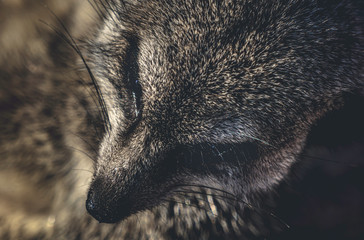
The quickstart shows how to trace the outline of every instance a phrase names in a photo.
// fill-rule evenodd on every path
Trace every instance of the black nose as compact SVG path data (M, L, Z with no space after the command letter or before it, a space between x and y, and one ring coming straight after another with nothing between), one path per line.
M113 223L117 222L118 219L112 214L108 213L107 209L105 209L105 206L101 199L96 195L92 189L88 192L88 196L86 202L86 208L90 215L92 216L101 223Z
M103 184L98 180L94 181L89 190L86 202L86 208L90 215L100 222L105 223L116 223L119 219L117 210L119 206L115 203L111 203L110 199L115 199L115 196L110 196L104 189Z
M105 184L101 184L101 180L95 180L91 185L88 194L86 202L86 208L90 215L92 216L101 223L115 223L125 218L131 214L131 204L123 197L119 197L121 196L115 193L119 192L112 188L105 188Z

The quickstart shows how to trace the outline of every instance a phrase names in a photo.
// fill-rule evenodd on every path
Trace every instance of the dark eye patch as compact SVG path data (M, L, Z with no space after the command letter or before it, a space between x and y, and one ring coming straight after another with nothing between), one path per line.
M136 119L140 116L142 105L141 98L142 94L142 90L141 86L139 82L139 68L138 63L139 45L138 47L139 40L137 37L128 35L126 38L129 44L128 48L126 50L126 56L124 60L124 72L125 70L124 79L125 83L128 89L130 95L130 99L132 100L134 106L135 114Z

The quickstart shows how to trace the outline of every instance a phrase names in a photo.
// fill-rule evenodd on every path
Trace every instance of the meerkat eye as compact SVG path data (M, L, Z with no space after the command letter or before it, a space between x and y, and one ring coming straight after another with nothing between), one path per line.
M142 92L140 84L138 79L134 80L136 81L133 81L132 92L133 101L135 109L135 113L136 117L138 117L140 113L141 107L141 96Z
M141 109L142 101L141 103L142 89L139 81L139 77L138 54L139 50L138 45L138 39L135 37L128 37L129 46L126 52L125 65L125 77L126 85L127 85L130 92L130 96L133 103L133 107L135 112L135 117L139 117Z

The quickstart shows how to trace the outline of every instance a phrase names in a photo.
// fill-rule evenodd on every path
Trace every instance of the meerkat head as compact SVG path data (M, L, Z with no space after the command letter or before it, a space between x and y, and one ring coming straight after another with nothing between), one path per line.
M227 1L189 1L128 1L118 4L114 0L107 12L105 21L90 49L90 64L98 82L105 105L104 112L107 128L101 146L86 204L88 212L101 222L117 222L132 214L160 204L182 186L204 186L227 191L242 199L246 199L254 192L269 189L284 177L289 167L301 150L310 127L341 96L342 92L351 89L352 82L346 80L355 74L355 64L349 53L354 51L355 39L349 30L345 37L326 12L318 7L311 1L242 1L238 3ZM347 42L342 38L350 38L353 42Z

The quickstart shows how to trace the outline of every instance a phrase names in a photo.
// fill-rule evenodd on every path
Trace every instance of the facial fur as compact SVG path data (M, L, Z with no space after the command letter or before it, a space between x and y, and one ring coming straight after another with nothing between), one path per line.
M87 209L100 222L117 222L134 213L151 208L160 204L182 186L198 185L225 190L246 202L254 193L270 189L282 179L303 148L311 126L327 112L338 107L345 93L354 93L363 88L363 37L361 20L358 16L354 1L335 2L306 0L268 1L187 1L111 1L106 10L106 18L95 39L90 44L89 63L100 87L107 117L106 130L100 147L93 180L88 194Z

